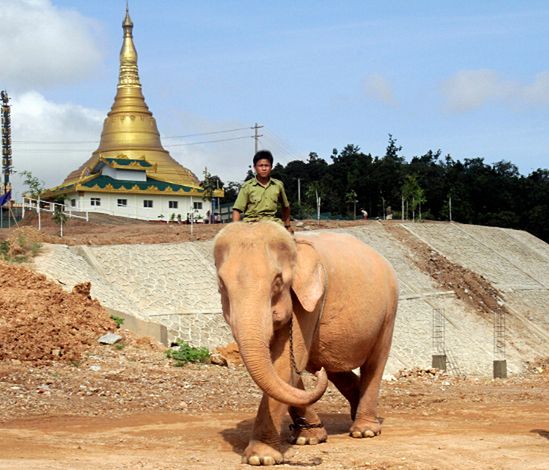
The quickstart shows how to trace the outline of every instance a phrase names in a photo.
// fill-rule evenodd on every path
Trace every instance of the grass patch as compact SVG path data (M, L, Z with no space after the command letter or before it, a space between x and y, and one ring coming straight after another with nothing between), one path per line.
M123 324L125 320L124 318L116 316L117 315L111 315L110 318L115 322L117 329L121 327Z
M173 349L169 349L165 352L167 357L174 360L176 367L181 367L188 363L203 363L207 362L210 356L210 353L208 349L204 347L192 347L185 341L179 340L176 342L177 348Z

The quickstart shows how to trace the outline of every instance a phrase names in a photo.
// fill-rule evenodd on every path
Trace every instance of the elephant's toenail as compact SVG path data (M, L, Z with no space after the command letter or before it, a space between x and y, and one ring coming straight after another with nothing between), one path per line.
M314 437L309 439L309 444L312 445L317 445L319 443L318 438L314 438Z
M355 431L351 432L351 437L355 438L359 438L363 437L361 432L359 431Z
M367 430L364 432L364 436L367 437L374 437L375 435L375 433L371 430Z
M301 436L296 439L296 444L299 445L306 445L307 443L307 439L304 437Z
M263 465L270 466L275 465L275 461L274 458L270 457L271 456L267 456L263 458Z
M257 466L261 465L261 462L259 457L255 455L252 455L248 460L248 464L255 466Z

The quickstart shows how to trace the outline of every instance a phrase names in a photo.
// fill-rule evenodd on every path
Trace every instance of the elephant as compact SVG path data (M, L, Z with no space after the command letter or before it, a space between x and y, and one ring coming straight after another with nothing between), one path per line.
M395 272L387 260L368 245L348 234L328 232L306 232L293 236L278 223L269 220L252 223L233 222L219 232L214 241L214 256L223 314L232 332L250 376L263 392L250 440L242 458L243 463L254 465L272 465L282 463L281 442L281 425L287 410L293 422L290 442L299 445L314 445L327 440L327 433L317 414L310 406L323 396L330 380L349 402L352 422L349 432L353 438L375 437L381 433L381 424L377 414L379 388L391 345L398 300L398 283ZM300 373L305 370L317 374L316 384L312 390L306 390ZM360 375L353 371L359 367Z

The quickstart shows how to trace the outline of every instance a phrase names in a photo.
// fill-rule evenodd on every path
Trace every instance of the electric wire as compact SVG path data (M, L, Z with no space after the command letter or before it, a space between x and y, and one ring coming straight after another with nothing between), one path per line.
M223 139L212 140L196 142L185 143L175 144L168 144L164 146L171 148L176 147L177 147L202 144L224 142L231 141L254 138L254 136L241 136L239 137L238 137Z
M243 127L239 128L229 129L224 130L205 132L174 136L161 136L161 139L175 139L193 137L207 135L211 135L227 133L235 132L245 130L253 129L253 127ZM89 141L83 140L52 141L37 141L17 140L13 140L12 143L33 144L94 144L98 143L98 140Z
M203 144L226 142L245 139L251 139L255 136L239 136L239 137L220 139L208 140L195 142L191 142L175 144L166 144L162 146L168 148L196 145ZM85 149L79 148L22 148L17 151L28 152L87 152L91 149L87 148Z

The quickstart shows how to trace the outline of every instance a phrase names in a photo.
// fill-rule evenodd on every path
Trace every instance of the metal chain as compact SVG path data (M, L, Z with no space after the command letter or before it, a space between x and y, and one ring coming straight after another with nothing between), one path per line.
M289 323L289 333L290 355L290 360L292 368L298 375L302 375L302 371L299 371L296 364L293 345L293 312Z

